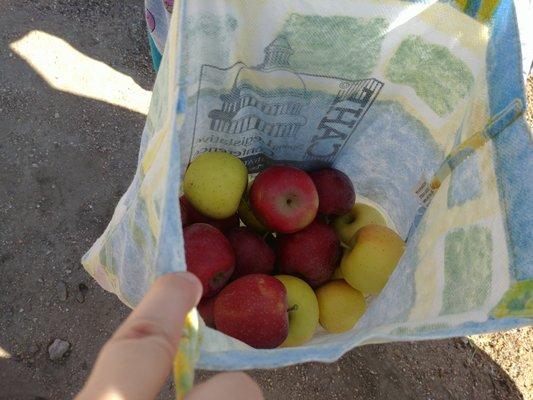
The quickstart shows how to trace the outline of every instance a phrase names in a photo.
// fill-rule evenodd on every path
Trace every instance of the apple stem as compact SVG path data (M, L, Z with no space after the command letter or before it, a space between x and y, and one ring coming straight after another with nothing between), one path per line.
M299 309L297 308L299 308L297 304L294 304L293 306L287 309L287 312L295 311Z

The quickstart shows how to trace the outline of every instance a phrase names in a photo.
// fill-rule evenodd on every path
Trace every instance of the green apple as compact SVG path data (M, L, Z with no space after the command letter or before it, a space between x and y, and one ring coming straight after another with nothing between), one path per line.
M321 326L330 333L341 333L350 330L364 313L366 308L365 300L363 296L360 292L349 285L343 280L335 280L327 283L318 288L316 293L319 309L319 318Z
M236 213L243 193L246 188L248 175L246 166L240 159L228 153L220 152L208 152L200 155L194 159L186 170L183 182L183 188L186 198L190 201L194 208L204 215L212 218L219 219L227 218Z
M268 232L268 230L257 218L253 212L250 203L248 193L251 186L252 182L250 182L247 189L244 193L241 199L238 209L238 214L243 223L250 228L261 234Z
M333 222L333 226L339 237L343 243L348 244L357 231L362 227L370 224L377 225L386 225L385 217L381 213L381 212L374 207L363 203L356 203L352 209L348 213L336 218Z
M276 278L282 282L286 289L287 293L289 316L289 332L287 337L280 347L292 347L301 345L311 339L316 329L319 319L319 310L316 296L311 287L304 281L296 277L288 275L277 275Z
M391 274L395 268L405 249L405 244L401 238L393 231L388 227L377 225L368 225L361 228L354 237L354 243L352 248L346 251L341 261L341 265L342 273L346 282L356 289L367 294L378 294L386 284Z

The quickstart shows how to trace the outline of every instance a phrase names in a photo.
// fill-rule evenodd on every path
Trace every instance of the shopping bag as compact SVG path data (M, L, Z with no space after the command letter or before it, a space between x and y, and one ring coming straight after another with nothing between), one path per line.
M319 331L311 341L300 347L258 350L199 323L203 338L198 366L207 369L239 369L276 367L309 361L333 361L353 347L369 343L442 338L508 329L531 324L533 315L533 151L532 136L523 116L525 103L520 46L514 3L508 0L408 1L304 1L182 0L164 9L165 17L152 10L150 30L166 29L163 54L140 147L138 168L130 187L119 202L109 226L82 259L84 267L106 289L113 292L126 304L135 307L157 275L186 269L178 199L184 170L194 157L207 151L226 151L243 159L251 175L274 163L294 165L309 170L329 165L344 171L354 183L358 197L371 202L387 213L391 224L407 243L406 251L381 294L371 300L367 311L352 330L338 335Z

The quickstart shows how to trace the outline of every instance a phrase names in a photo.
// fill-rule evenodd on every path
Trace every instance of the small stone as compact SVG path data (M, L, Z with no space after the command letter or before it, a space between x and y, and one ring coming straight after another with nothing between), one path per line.
M59 339L55 339L54 341L48 348L49 357L52 361L61 359L67 352L68 351L70 347L70 343L66 341Z
M56 119L60 117L58 116L60 116L58 112L55 112L54 116Z
M59 281L56 286L56 292L59 300L62 301L66 301L68 297L68 293L66 283L63 281Z
M76 296L76 299L79 303L83 303L85 300L85 294L88 290L88 288L84 283L80 283L78 286L78 292Z

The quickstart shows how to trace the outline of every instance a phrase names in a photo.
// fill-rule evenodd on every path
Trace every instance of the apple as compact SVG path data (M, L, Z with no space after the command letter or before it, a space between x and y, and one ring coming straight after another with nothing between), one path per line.
M182 228L191 225L196 218L196 214L199 214L190 203L183 194L179 199L180 207L180 213L182 225Z
M250 228L261 234L264 234L268 232L268 230L259 220L255 215L252 210L249 198L249 190L252 184L248 183L248 189L244 193L241 199L238 209L238 214L243 223Z
M215 301L214 310L215 324L218 330L243 342L255 348L276 348L286 339L289 329L287 294L285 287L279 280L271 276L263 274L250 274L242 277L230 283L220 292Z
M184 175L183 186L184 193L195 209L204 215L216 219L222 219L230 217L236 213L243 193L248 181L247 169L243 162L238 158L228 153L220 152L208 152L200 155L191 162Z
M303 229L313 221L317 213L319 203L318 194L314 184L308 174L301 170L293 167L280 165L268 167L257 175L250 190L250 202L254 213L268 229L282 233L291 233Z
M229 231L226 235L234 251L236 260L234 272L231 279L235 279L245 275L258 273L267 274L271 273L274 269L275 253L263 239L263 238L249 228L245 227L239 227Z
M346 174L336 169L330 168L326 168L320 170L314 171L309 174L314 183L318 193L319 199L319 203L318 212L327 216L337 216L342 215L350 211L355 202L355 192L353 184Z
M215 329L214 318L214 303L216 299L216 295L215 297L205 298L201 300L197 307L198 312L208 327Z
M356 289L366 294L378 294L386 284L391 274L395 268L403 253L405 248L404 242L394 231L387 227L379 225L367 225L358 230L355 236L353 247L347 250L342 259L341 264L342 273L346 282Z
M304 281L296 277L288 275L278 275L274 277L283 283L287 292L288 309L289 317L289 325L288 336L280 347L293 347L303 344L311 339L318 325L319 317L319 311L317 299L315 294L311 287Z
M233 214L233 215L227 218L218 220L208 218L207 220L203 221L197 221L207 223L215 227L221 231L224 232L228 231L239 226L240 224L239 218L237 214Z
M179 198L180 204L180 210L182 222L182 227L188 226L194 223L206 223L211 225L224 232L239 226L239 218L237 214L233 214L233 215L227 218L221 219L215 219L207 217L198 212L184 195Z
M335 219L332 224L339 237L343 243L348 244L357 231L362 227L368 225L386 225L386 220L379 210L369 205L357 202L349 212Z
M216 228L208 224L202 223L197 223L186 227L183 231L185 254L187 270L197 276L201 282L203 287L203 297L210 297L214 295L224 286L231 276L234 270L235 262L235 254L228 239Z
M280 235L277 238L277 263L282 274L286 274L295 275L301 277L313 287L315 287L327 281L331 276L337 264L340 253L340 242L333 228L319 220L315 220L308 226L302 230L292 234Z
M322 327L330 333L341 333L350 330L364 313L366 308L365 300L362 294L342 280L335 280L327 283L316 290L316 294L319 308L319 320Z

